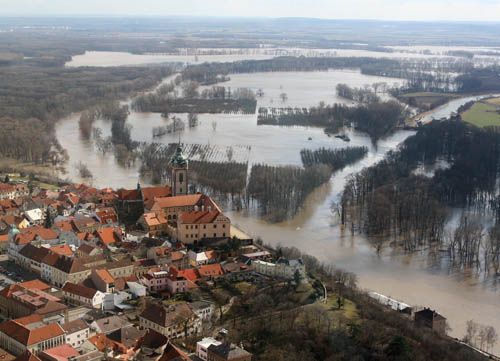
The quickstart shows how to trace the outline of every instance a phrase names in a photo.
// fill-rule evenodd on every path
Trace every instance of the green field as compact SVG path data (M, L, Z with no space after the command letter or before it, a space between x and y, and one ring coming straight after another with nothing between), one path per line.
M489 101L483 101L475 103L470 109L464 112L461 116L464 121L479 127L500 126L500 114L499 107L491 103L495 100L491 100Z

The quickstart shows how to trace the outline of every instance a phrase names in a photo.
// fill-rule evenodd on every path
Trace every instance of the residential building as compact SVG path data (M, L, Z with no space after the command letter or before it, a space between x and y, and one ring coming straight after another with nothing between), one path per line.
M441 315L435 311L425 307L422 311L415 312L414 317L415 324L420 327L425 327L431 329L441 335L446 335L446 318Z
M25 317L7 321L0 324L0 346L15 355L18 356L27 351L36 354L46 349L61 345L65 343L65 333L61 326L57 323L44 324L41 317L36 315L32 315Z
M92 269L91 275L91 279L94 284L98 290L104 293L112 293L115 288L115 281L113 277L107 269Z
M47 349L39 353L38 356L42 361L72 361L76 358L80 356L79 352L72 346L68 344L64 344L62 345Z
M256 272L273 277L277 277L287 279L294 279L296 272L298 272L302 278L306 278L306 271L304 263L301 259L293 260L289 260L281 258L275 263L262 261L260 260L256 260L252 262L255 272Z
M66 282L62 288L64 299L73 304L80 305L84 305L89 306L93 308L100 309L102 305L104 298L104 293L98 290L81 285L70 282Z
M211 337L206 337L196 343L196 356L200 358L201 360L206 361L208 360L208 348L212 345L219 345L223 342L221 342Z
M73 347L80 347L89 337L90 333L90 329L86 322L80 319L68 322L61 325L65 332L65 342Z
M207 349L207 361L251 361L252 357L252 354L241 348L233 344L227 343L223 343L218 345L212 344Z
M190 308L186 303L182 303L166 306L154 303L150 303L140 315L139 320L140 327L145 329L150 328L170 338L184 337L196 334L201 330L201 320Z
M103 318L99 319L92 322L90 326L91 330L95 332L105 334L107 335L120 329L129 327L134 326L129 322L125 318L117 316L110 316Z

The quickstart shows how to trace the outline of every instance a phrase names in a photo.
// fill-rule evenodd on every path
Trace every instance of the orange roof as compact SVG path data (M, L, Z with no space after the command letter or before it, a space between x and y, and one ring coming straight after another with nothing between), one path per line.
M194 211L190 212L181 213L180 220L181 223L192 224L206 224L214 222L221 213L218 211Z
M223 268L222 268L220 264L206 264L208 265L203 265L198 268L199 273L201 277L214 277L219 276L224 274Z
M143 215L145 223L149 226L156 226L167 223L167 221L163 215L159 213L158 214L154 212L147 212L143 214Z
M103 229L96 231L96 236L106 245L110 245L115 243L121 241L121 239L118 235L122 236L121 235L121 229L117 228L103 228Z
M176 207L190 206L194 206L198 204L202 198L202 194L192 194L190 195L183 195L170 197L166 197L156 198L153 205L151 209L160 210L160 209Z
M141 190L142 195L144 202L157 198L168 197L172 195L172 192L171 187L167 186L158 186L156 187L142 187Z
M7 234L3 235L0 235L0 242L8 242L9 240L9 235Z
M70 232L75 231L75 228L73 222L70 220L62 220L64 221L59 221L54 223L54 227L58 228L62 231Z
M33 279L35 280L28 281L21 283L17 284L20 286L25 288L26 289L35 289L43 291L50 289L51 287L47 284L38 279Z
M29 227L21 230L21 233L16 236L15 241L16 244L27 244L33 241L37 236L44 240L48 240L57 239L58 235L54 230L46 228L39 226L32 226L34 227Z
M5 334L26 346L30 346L56 337L64 335L64 331L59 324L53 323L31 330L15 320L10 320L0 324L0 332Z
M92 343L99 351L103 352L110 349L116 352L122 353L122 354L127 352L127 347L121 343L113 340L109 338L103 333L99 333L89 338L88 341Z
M188 280L193 282L200 278L200 274L199 274L197 269L189 268L191 269L178 270L177 272L177 276L186 278Z
M107 269L96 269L95 272L104 282L109 284L114 282L114 279Z
M66 244L62 244L64 245L58 245L50 247L50 251L57 254L67 256L73 256L73 252L71 248Z
M24 326L26 326L34 323L41 322L43 319L41 315L37 314L32 314L30 315L16 319L14 320L18 323Z
M42 353L42 359L44 354L45 355L46 355L53 359L57 361L65 361L69 359L71 357L76 357L80 355L78 351L70 345L68 344L64 344L59 346L44 350Z

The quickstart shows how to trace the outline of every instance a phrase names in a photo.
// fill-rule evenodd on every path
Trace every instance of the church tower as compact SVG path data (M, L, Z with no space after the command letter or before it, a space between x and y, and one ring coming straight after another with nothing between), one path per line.
M171 179L172 195L175 196L180 195L184 195L188 194L188 161L187 157L183 153L180 144L177 148L175 153L170 162L171 172Z

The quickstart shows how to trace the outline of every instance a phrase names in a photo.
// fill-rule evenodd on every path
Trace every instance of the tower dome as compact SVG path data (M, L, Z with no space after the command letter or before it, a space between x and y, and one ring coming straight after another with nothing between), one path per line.
M172 158L169 164L173 167L180 168L184 168L188 166L188 159L184 154L181 146L178 146L175 153Z

